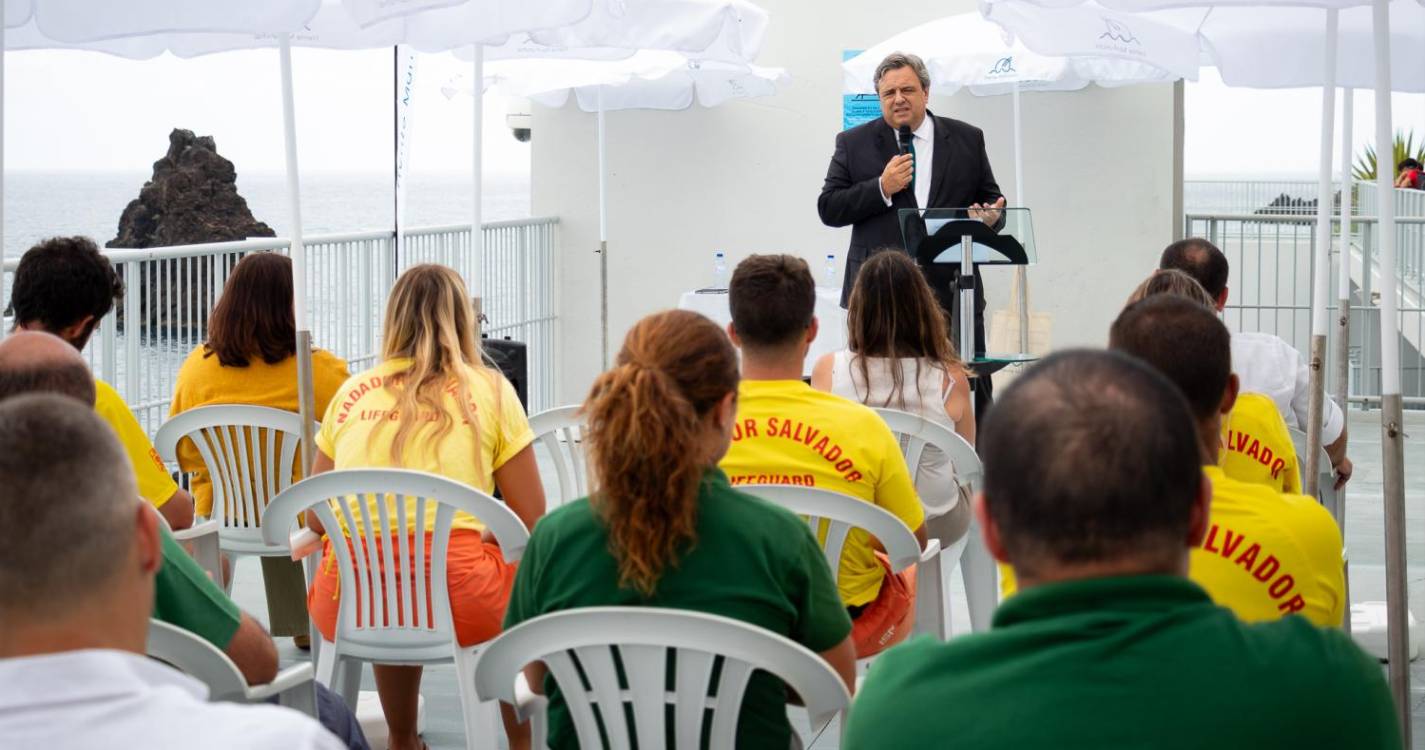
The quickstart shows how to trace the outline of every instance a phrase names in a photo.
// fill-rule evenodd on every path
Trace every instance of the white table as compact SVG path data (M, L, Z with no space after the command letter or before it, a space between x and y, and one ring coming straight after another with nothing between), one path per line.
M810 377L815 361L823 355L846 348L846 311L840 307L841 288L837 287L817 287L814 313L819 323L819 331L817 337L812 343L803 367L804 377ZM709 318L724 329L731 321L728 293L724 290L716 292L687 291L682 294L677 308L697 312Z

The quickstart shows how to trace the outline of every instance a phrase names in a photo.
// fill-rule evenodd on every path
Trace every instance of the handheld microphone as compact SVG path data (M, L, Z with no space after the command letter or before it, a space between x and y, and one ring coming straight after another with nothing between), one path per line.
M913 137L913 132L908 124L903 124L899 127L898 134L898 138L899 154L905 154L909 153L910 144Z

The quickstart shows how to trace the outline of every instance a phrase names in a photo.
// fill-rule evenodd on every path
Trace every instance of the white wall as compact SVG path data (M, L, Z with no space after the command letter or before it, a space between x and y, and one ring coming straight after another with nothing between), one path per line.
M807 258L818 274L829 251L841 261L851 230L823 227L814 207L841 122L840 50L864 48L906 28L944 14L973 10L971 1L905 0L895 3L824 3L811 0L761 0L773 19L759 64L787 67L793 83L777 97L680 112L619 112L606 114L609 200L610 357L616 352L629 325L648 313L675 306L681 292L710 282L713 250L726 249L731 264L754 252L790 252ZM1043 262L1029 272L1033 307L1054 314L1054 345L1101 345L1121 301L1150 269L1175 230L1174 197L1180 174L1181 143L1174 138L1182 108L1171 84L1148 87L1023 96L1026 175ZM598 232L595 117L570 106L558 111L536 107L533 120L532 207L535 215L557 215L561 219L560 398L565 402L581 401L599 367ZM931 110L983 127L999 185L1014 195L1009 97L981 99L964 95L932 98ZM1008 300L1009 270L987 272L991 311Z

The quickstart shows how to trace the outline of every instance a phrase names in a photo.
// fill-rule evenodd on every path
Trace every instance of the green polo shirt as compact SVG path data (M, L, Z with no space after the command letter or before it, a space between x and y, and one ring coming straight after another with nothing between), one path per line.
M708 470L699 495L695 543L681 552L676 565L664 571L652 596L645 598L636 590L619 586L617 562L610 552L606 527L585 498L556 509L537 523L519 566L505 620L506 629L543 614L580 607L603 606L651 606L691 610L737 619L785 636L818 653L834 647L848 636L852 628L821 550L803 520L772 504L732 489L721 470ZM788 748L791 730L786 717L786 686L765 672L757 672L748 685L738 726L737 748ZM578 740L552 677L544 686L549 699L550 748L578 748Z
M917 639L879 656L854 704L844 746L849 749L936 747L953 738L955 747L970 750L1025 748L1364 748L1393 750L1402 747L1391 698L1379 666L1338 630L1319 629L1297 615L1269 623L1244 625L1191 581L1170 575L1097 579L1036 586L1005 601L995 614L993 630L943 643Z
M237 606L177 542L165 528L161 533L162 562L155 579L155 593L152 617L192 632L220 649L225 650L235 634L241 622L241 612Z

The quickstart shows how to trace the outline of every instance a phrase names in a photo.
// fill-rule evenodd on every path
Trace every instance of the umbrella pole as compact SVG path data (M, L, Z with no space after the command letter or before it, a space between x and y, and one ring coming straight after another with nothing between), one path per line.
M482 212L483 208L483 101L484 87L483 72L484 54L483 45L475 43L473 51L472 72L473 87L472 166L473 196L471 233L470 238L469 281L472 300L478 330L485 327L485 316L483 308L483 297L485 291Z
M1398 279L1393 171L1388 155L1392 153L1391 75L1388 0L1373 0L1373 19L1375 63L1376 149L1381 158L1377 168L1381 283L1380 292L1383 498L1385 522L1389 679L1405 746L1411 743L1410 679L1408 645L1408 592L1406 578L1405 516L1403 477L1403 446L1397 290Z
M1352 181L1350 156L1353 138L1353 88L1344 88L1342 102L1342 119L1341 150L1343 161L1341 166L1340 239L1340 268L1338 276L1337 331L1335 358L1335 400L1344 414L1348 407L1351 276L1351 262L1350 245L1352 233L1351 218L1354 191Z
M608 316L608 285L607 216L606 151L605 116L603 97L603 85L598 85L597 90L597 139L599 220L600 292L601 347L602 369L608 369L609 361Z
M303 476L310 476L315 450L312 427L315 417L312 373L311 368L311 334L308 314L306 262L301 215L295 124L290 35L283 32L279 37L279 49L286 174L291 226L290 239L290 252L292 265L298 384L298 410L301 421L301 453Z
M1025 206L1025 191L1023 170L1020 87L1020 82L1014 81L1012 92L1014 154L1014 162L1016 193L1015 205L1021 207ZM1019 334L1019 353L1029 353L1029 320L1027 278L1027 268L1022 265L1014 267L1018 291L1016 302L1017 306Z
M1331 218L1333 141L1338 15L1337 9L1328 9L1326 13L1325 66L1322 90L1319 177L1313 270L1312 333L1310 348L1310 384L1307 429L1307 449L1304 493L1310 496L1318 495L1324 399L1324 372L1328 327L1326 316L1332 230Z

